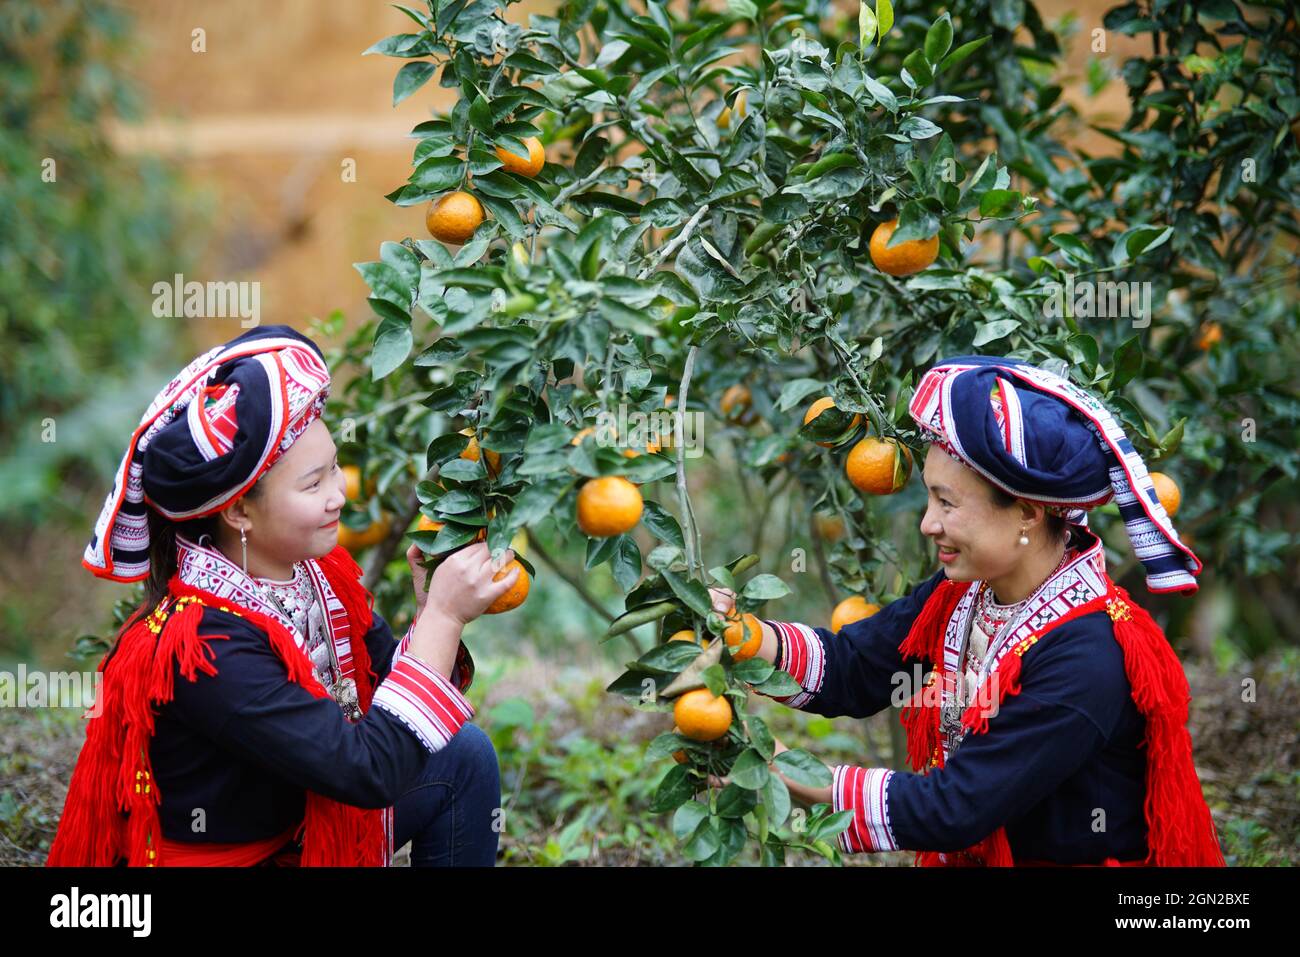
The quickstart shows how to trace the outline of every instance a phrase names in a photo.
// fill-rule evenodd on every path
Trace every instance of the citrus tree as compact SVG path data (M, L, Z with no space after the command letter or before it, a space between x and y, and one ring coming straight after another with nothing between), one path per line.
M800 748L777 754L770 728L747 708L748 690L790 695L793 681L756 656L757 611L788 594L786 548L763 544L764 516L777 496L804 502L823 586L838 603L837 624L872 613L931 570L916 524L923 497L910 477L917 438L905 410L916 377L937 358L973 350L1020 356L1063 372L1106 397L1151 462L1179 451L1197 536L1222 562L1249 551L1260 574L1295 547L1288 533L1262 549L1233 523L1264 506L1271 482L1296 479L1295 400L1286 375L1297 311L1280 291L1295 273L1273 240L1295 232L1294 64L1273 60L1283 25L1274 12L1246 20L1233 4L1210 5L1209 16L1231 15L1236 46L1222 50L1192 4L1129 5L1107 15L1103 31L1152 34L1154 55L1122 65L1134 108L1110 155L1090 158L1067 147L1076 120L1053 70L1068 23L1049 30L1030 3L863 4L852 18L821 2L573 2L519 25L499 0L433 0L422 8L401 7L413 26L366 51L399 58L393 102L421 94L432 80L456 92L455 106L415 126L411 174L386 199L423 212L424 236L383 243L376 261L358 264L375 317L348 338L336 362L365 368L334 404L349 429L343 451L374 485L346 515L382 605L398 594L391 558L413 539L432 561L483 536L494 553L541 524L586 543L585 569L607 564L626 597L606 641L653 623L660 637L609 688L676 720L647 750L666 767L654 798L694 862L725 865L754 840L761 862L778 864L792 845L837 858L832 839L848 821L822 804L796 830L783 775L812 787L830 784L827 768ZM724 555L696 515L687 472L725 452L755 484L753 547ZM1152 308L1099 319L1065 291L1106 280L1147 283ZM711 609L709 586L737 592L736 616L727 621ZM1234 421L1250 407L1273 431L1248 442ZM1118 545L1124 530L1103 509L1093 525ZM1257 161L1249 177L1229 168L1240 157ZM1257 303L1253 324L1238 321L1244 302Z

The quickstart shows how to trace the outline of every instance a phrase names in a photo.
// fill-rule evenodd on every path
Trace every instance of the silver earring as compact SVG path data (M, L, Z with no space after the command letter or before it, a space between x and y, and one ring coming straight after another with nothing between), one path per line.
M246 532L245 528L241 526L240 528L241 536L241 545L243 560L243 570L246 576L248 575L247 558L247 545Z
M1017 543L1021 546L1025 546L1029 544L1029 540L1025 533L1026 530L1022 527L1020 536Z

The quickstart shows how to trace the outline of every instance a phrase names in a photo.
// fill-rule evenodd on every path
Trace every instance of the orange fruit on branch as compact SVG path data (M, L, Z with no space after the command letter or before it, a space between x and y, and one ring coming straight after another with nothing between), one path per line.
M545 161L545 151L539 139L531 136L521 140L528 150L528 154L526 158L510 152L500 146L495 147L496 154L503 164L503 168L508 171L531 178L537 176L543 168Z
M351 552L356 552L380 543L386 539L391 529L391 518L385 511L379 519L373 522L363 530L357 531L340 522L339 527L338 542Z
M845 464L846 474L852 484L861 492L878 495L886 495L895 493L904 487L911 472L912 460L910 450L893 437L878 438L869 436L858 442L848 454Z
M829 515L818 513L814 515L814 527L818 536L824 540L833 543L838 541L845 535L845 523L839 515Z
M741 661L751 658L759 651L762 643L762 623L752 614L746 613L738 618L730 621L724 631L723 636L734 660Z
M345 478L346 488L345 496L350 501L363 501L361 469L355 465L346 465L341 468ZM375 477L371 476L364 484L366 494L373 495L376 487Z
M526 569L518 560L514 559L494 575L494 581L501 581L509 575L516 566L519 570L518 580L507 591L492 602L485 611L485 614L497 614L511 610L522 604L527 597L530 589L530 577Z
M590 537L608 537L625 533L635 527L640 520L644 505L640 491L632 482L620 476L606 476L587 480L577 494L577 523L582 532Z
M1158 498L1171 520L1177 512L1181 503L1181 491L1177 483L1164 473L1152 471L1149 475L1156 492Z
M1196 340L1196 347L1202 351L1208 351L1223 339L1222 325L1215 321L1209 321L1202 328Z
M748 387L743 384L734 384L724 391L720 401L720 409L724 418L745 425L752 424L756 419L756 414L751 408L752 396Z
M434 238L450 244L464 244L484 220L485 214L480 201L470 193L458 190L445 194L431 205L426 216L426 227Z
M803 424L805 425L817 418L823 412L830 408L834 408L834 399L828 395L815 401L804 414ZM862 420L861 414L855 414L852 420L845 430L846 434L858 428ZM831 447L838 443L818 441L816 444L823 447Z
M461 453L459 457L470 461L480 461L482 454L474 430L470 429L463 429L459 434L469 436L470 440L466 447ZM495 477L500 472L500 454L490 450L482 450L486 455L485 468L490 476Z
M743 89L736 96L732 106L724 107L716 121L718 128L729 129L734 115L737 125L747 114L747 90Z
M725 696L714 696L706 687L686 692L677 698L673 710L674 720L682 735L697 741L714 741L726 734L732 722L733 713L729 702Z
M907 240L887 249L888 243L898 225L898 219L878 224L870 239L869 250L872 261L882 272L898 277L911 275L930 266L937 258L939 245L938 235L923 240Z
M851 596L838 603L832 613L830 629L834 632L839 632L842 628L851 623L871 616L880 611L880 606L860 596Z

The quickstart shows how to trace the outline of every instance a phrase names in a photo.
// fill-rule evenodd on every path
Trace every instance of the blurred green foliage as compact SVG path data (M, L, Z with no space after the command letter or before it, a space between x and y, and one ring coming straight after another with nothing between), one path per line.
M124 441L161 380L184 361L189 345L178 322L176 336L162 335L150 309L152 283L182 272L195 253L199 231L187 229L185 197L176 176L153 159L116 154L106 136L105 121L136 116L140 106L122 73L132 29L130 16L106 0L9 0L0 6L0 219L0 448L0 522L31 528L53 514L84 518L65 485L98 489L115 467Z

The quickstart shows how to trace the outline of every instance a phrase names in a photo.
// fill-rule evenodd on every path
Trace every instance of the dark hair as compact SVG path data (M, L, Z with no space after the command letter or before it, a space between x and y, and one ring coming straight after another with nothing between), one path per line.
M1045 524L1050 537L1059 539L1064 536L1067 526L1066 517L1048 512L1045 515ZM1020 499L1007 493L999 487L991 483L986 483L991 491L991 497L994 504L1005 509L1015 505Z
M181 534L191 541L196 541L205 534L216 540L220 520L218 512L199 518L182 521L171 521L151 507L147 510L150 540L150 571L145 583L146 594L142 610L147 615L167 594L169 581L177 569L177 535ZM255 500L261 493L261 483L259 479L243 496Z

